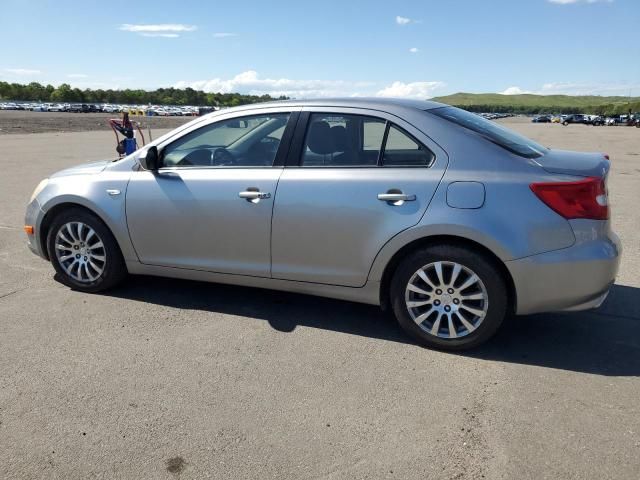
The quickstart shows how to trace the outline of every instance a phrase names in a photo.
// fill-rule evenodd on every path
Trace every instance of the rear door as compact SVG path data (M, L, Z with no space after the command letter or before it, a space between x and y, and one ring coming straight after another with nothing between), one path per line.
M445 152L415 127L390 114L362 109L313 107L304 109L293 141L288 164L279 180L272 223L272 278L357 287L364 285L375 257L385 243L400 232L418 223L425 211L443 175L448 160Z

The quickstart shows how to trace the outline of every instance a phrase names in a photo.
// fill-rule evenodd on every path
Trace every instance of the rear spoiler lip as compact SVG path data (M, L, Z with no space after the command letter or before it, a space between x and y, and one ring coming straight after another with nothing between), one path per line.
M610 161L605 154L592 152L580 152L550 149L546 154L541 157L531 160L534 162L548 173L568 175L579 177L597 177L606 179L609 173L611 164Z

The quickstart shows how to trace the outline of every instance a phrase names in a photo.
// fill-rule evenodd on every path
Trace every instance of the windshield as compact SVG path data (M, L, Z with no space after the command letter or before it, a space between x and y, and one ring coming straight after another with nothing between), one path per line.
M458 108L452 107L440 107L442 108L430 109L427 112L469 129L481 135L490 141L520 156L528 158L536 158L545 154L549 149L492 121L487 120L480 116Z

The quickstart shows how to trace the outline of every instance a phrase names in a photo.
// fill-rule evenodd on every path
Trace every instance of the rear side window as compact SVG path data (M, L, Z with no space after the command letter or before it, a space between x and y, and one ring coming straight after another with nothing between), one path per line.
M385 122L377 118L357 115L311 114L304 146L302 162L302 166L376 166L382 146L385 128Z
M434 155L431 151L394 125L389 125L382 161L382 166L428 166L434 161Z
M303 149L301 165L307 167L352 167L356 166L369 167L383 166L390 167L419 166L430 166L435 157L431 151L397 126L382 119L361 115L319 114L315 113L310 116Z
M547 148L494 122L488 120L480 116L455 107L443 107L427 110L427 112L478 133L491 142L517 155L527 158L537 158L545 154L548 150Z

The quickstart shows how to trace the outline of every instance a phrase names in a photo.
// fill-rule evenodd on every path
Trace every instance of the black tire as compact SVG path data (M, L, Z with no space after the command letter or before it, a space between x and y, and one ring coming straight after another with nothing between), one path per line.
M392 309L401 327L422 345L431 348L454 351L464 350L476 347L483 343L493 336L502 323L507 312L508 304L507 286L501 272L492 260L472 250L453 245L436 245L414 252L401 261L392 277L390 296ZM486 290L488 305L485 317L474 331L463 336L456 338L442 338L425 331L412 319L405 301L405 290L410 280L419 269L438 261L453 262L469 269L479 277Z
M566 122L562 122L563 127L564 126L567 126L568 124L568 122L564 121Z
M47 238L47 247L50 260L62 283L76 290L93 293L109 289L121 282L127 276L127 269L120 249L113 235L109 229L97 216L82 208L70 208L55 216L49 228ZM68 274L62 266L56 254L56 236L61 227L70 222L81 222L94 230L104 246L104 255L106 259L102 273L93 281L80 282Z

